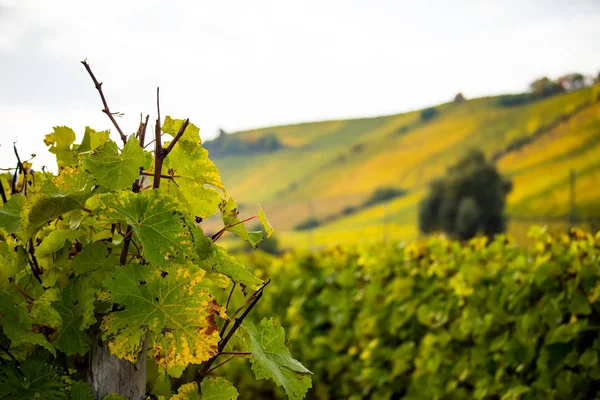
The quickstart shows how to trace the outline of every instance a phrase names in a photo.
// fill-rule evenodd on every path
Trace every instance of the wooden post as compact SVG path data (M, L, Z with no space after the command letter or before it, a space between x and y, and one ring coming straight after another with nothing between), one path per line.
M88 374L88 383L92 388L96 399L100 400L110 393L116 393L130 400L141 400L145 398L146 394L146 377L147 339L144 343L143 350L138 356L137 362L135 364L128 361L119 359L110 353L107 342L101 341L99 335L94 339L90 353L90 360Z

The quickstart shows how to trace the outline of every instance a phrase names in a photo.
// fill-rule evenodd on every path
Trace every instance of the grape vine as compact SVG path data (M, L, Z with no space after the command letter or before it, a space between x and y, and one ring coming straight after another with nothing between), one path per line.
M256 325L244 320L262 296L268 283L255 276L216 243L226 231L238 235L254 246L273 232L260 206L256 215L242 220L235 202L228 197L218 171L201 144L198 127L188 121L167 117L161 122L158 91L153 153L145 149L149 117L141 121L136 133L126 136L111 112L100 84L86 61L82 62L105 106L103 110L118 131L122 145L110 140L108 132L86 128L81 143L76 143L75 131L65 126L56 127L43 140L56 157L58 174L32 172L30 162L21 160L15 146L17 167L0 177L2 203L0 217L0 399L35 398L45 399L146 398L199 399L205 398L234 399L239 395L235 387L223 377L212 377L210 373L233 358L248 358L258 379L270 379L284 388L290 399L302 399L311 385L311 372L291 356L284 343L284 331L276 321L268 318ZM217 286L240 292L248 298L236 311L229 310L230 304L219 305L212 290ZM123 368L144 378L140 394L130 387L114 391L102 383L123 380ZM204 236L201 220L221 212L224 228L211 238ZM112 370L101 355L103 350L121 360L121 370ZM248 231L244 223L256 217L265 231ZM192 365L199 371L186 383L180 380ZM146 367L152 370L153 379L146 382Z

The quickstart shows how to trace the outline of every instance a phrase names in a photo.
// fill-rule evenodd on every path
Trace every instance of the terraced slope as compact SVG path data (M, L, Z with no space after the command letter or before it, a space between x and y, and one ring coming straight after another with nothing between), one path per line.
M427 183L470 148L482 148L489 157L496 157L499 170L513 178L514 188L508 199L508 213L519 217L567 215L568 209L569 179L570 169L577 169L576 196L579 216L600 218L600 84L522 106L498 108L494 97L476 99L461 103L449 103L438 106L439 115L426 122L421 121L419 112L352 120L316 122L286 126L271 127L236 133L242 139L252 141L265 134L276 134L285 148L266 154L224 157L215 159L231 195L250 203L261 203L285 243L297 246L330 244L386 237L403 239L417 236L416 213L418 202L425 192ZM378 188L388 186L409 190L407 196L353 213L340 215L344 208L362 203ZM339 216L310 233L291 231L294 226L310 217L321 219L333 215Z

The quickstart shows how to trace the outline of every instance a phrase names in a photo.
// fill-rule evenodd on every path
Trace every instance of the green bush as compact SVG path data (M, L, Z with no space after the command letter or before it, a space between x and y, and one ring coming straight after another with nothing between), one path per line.
M512 188L512 183L502 178L493 164L486 161L485 155L480 150L472 150L456 163L448 168L443 178L432 181L428 195L421 202L419 208L419 227L422 232L429 233L441 230L454 237L462 239L468 239L479 233L483 233L489 236L505 231L505 219L503 215L506 196Z
M420 117L423 122L427 121L433 118L438 115L438 111L436 108L432 107L425 109L421 112Z
M392 244L345 249L335 248L315 254L295 253L276 259L259 254L250 257L250 262L258 276L270 276L275 283L258 305L261 311L284 316L282 323L289 331L290 347L315 375L308 396L314 399L589 399L598 398L600 375L600 238L576 232L571 236L551 236L538 231L531 249L519 248L505 236L499 236L489 244L486 238L476 238L465 244L437 238L401 246ZM271 396L260 383L253 380L250 371L231 366L237 373L240 391L259 394L262 399Z
M294 230L309 230L317 227L321 225L321 223L318 219L314 218L310 218L306 220L295 225Z
M371 195L361 206L361 208L366 208L379 203L387 201L400 196L405 196L408 192L405 190L392 187L382 187L375 190Z

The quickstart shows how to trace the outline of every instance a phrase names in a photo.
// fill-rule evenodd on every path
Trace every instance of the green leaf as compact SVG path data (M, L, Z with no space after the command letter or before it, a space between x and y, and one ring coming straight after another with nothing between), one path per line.
M11 284L11 278L14 279L18 271L17 270L16 256L15 252L10 249L8 243L4 242L0 242L0 289L3 289L7 287Z
M0 317L0 323L6 336L11 340L13 346L28 345L26 344L39 345L45 348L55 355L55 349L42 333L35 332L33 326L37 322L31 318L28 312L25 308L15 305L11 297L5 293L0 293L0 310L2 310Z
M179 141L164 160L164 173L174 176L176 184L169 180L161 185L161 189L178 195L181 201L185 204L192 215L204 218L215 213L221 200L219 193L215 189L204 186L211 185L220 189L226 193L218 170L212 161L208 159L208 153L198 142L183 142Z
M21 227L27 239L31 237L41 228L47 223L67 212L83 208L87 199L92 196L93 180L90 174L75 167L63 169L59 176L50 181L46 181L39 192L28 196L21 211Z
M52 146L47 150L56 155L57 163L60 168L67 167L71 165L76 164L78 160L77 153L71 148L71 144L75 141L76 137L75 133L72 129L64 126L53 127L53 132L45 136L44 143L48 146Z
M591 307L586 297L585 297L579 293L575 293L573 298L569 306L569 312L573 314L582 315L588 315L592 312Z
M258 208L259 210L258 217L264 229L268 239L269 238L271 237L274 231L272 227L268 221L265 214L264 213L263 209L262 209L259 204Z
M258 326L248 322L243 322L250 337L250 345L252 369L257 379L272 379L278 386L282 386L290 399L295 400L303 399L308 389L312 387L311 378L312 373L290 355L289 351L285 345L285 336L283 328L276 320L264 318Z
M150 387L150 391L153 395L170 397L172 393L171 387L172 387L169 377L163 370L159 370L157 364L152 360L148 360L147 365L147 383Z
M90 127L86 127L83 139L80 145L78 146L77 151L81 153L92 151L96 149L102 145L109 140L109 131L96 131Z
M167 115L161 129L163 132L175 137L180 128L185 120L181 119L174 119ZM190 122L186 128L183 134L178 143L183 142L190 142L199 144L201 141L199 134L200 129Z
M53 146L53 148L64 149L69 149L71 145L75 141L76 137L75 132L71 128L64 126L58 126L53 128L53 132L45 136L44 143L48 146Z
M90 243L82 249L73 259L71 265L76 276L88 274L93 274L101 278L113 270L119 264L119 260L116 254L109 252L109 249L102 243Z
M96 179L99 184L112 190L116 190L130 188L140 175L140 168L149 168L151 161L151 155L140 147L139 142L134 136L130 136L121 153L119 153L116 143L112 141L108 141L101 147L96 150L91 154L83 159L83 165Z
M520 385L522 386L517 386L509 389L502 395L501 400L515 400L520 399L522 395L530 391L531 390L529 387Z
M223 201L219 206L221 210L223 222L225 226L229 226L226 230L234 233L246 241L254 248L263 238L262 231L247 231L245 224L238 217L239 213L235 201L231 198L227 201Z
M14 194L0 209L0 228L3 228L10 234L20 231L21 227L21 223L20 216L21 209L25 201L25 197L20 194Z
M33 399L54 400L63 400L68 398L68 387L63 378L54 366L35 356L32 356L20 363L21 374L14 362L0 364L0 399L7 400Z
M170 400L203 400L198 391L198 387L195 382L191 382L183 385L179 388L177 394L171 397Z
M54 330L60 330L62 326L62 318L58 311L53 307L50 301L43 299L45 300L37 300L32 303L29 313L30 318L34 320L36 324L46 327L50 327Z
M125 192L103 196L101 200L104 205L104 210L96 210L99 214L111 218L116 222L123 220L132 227L138 246L141 244L143 257L149 262L159 266L165 266L174 262L183 262L189 257L195 258L195 251L190 231L181 212L182 206L162 191L154 190L147 190L139 193Z
M66 241L70 242L85 235L85 232L79 230L75 231L71 230L56 230L58 231L53 231L46 237L42 241L36 249L36 256L42 256L51 254L56 252L60 250L64 247Z
M95 396L93 395L92 388L86 383L82 381L77 381L72 384L71 388L71 392L68 400L95 400Z
M545 344L561 343L565 343L569 342L575 338L578 334L585 326L586 321L578 321L573 324L566 324L560 325L553 329L549 331L546 337Z
M584 366L587 367L591 367L597 364L598 362L598 353L595 349L589 348L580 356L579 360L579 364Z
M263 281L256 277L249 271L223 248L215 244L209 246L208 254L198 262L200 267L207 271L225 275L231 279L234 283L241 283L254 290L259 288L263 283Z
M201 382L201 386L202 400L233 400L238 398L239 394L237 390L233 385L233 384L224 378L220 377L207 377Z
M52 336L51 340L55 347L69 356L76 354L85 355L89 349L91 342L86 332L87 328L96 322L94 314L95 289L88 284L86 280L78 278L69 283L62 291L61 301L53 304L55 308L61 316L63 323L61 329Z
M103 337L109 340L109 348L117 357L134 361L141 350L145 334L149 333L149 350L159 366L173 376L179 376L185 367L191 363L198 364L217 354L217 346L219 339L218 327L215 320L216 315L224 315L223 307L218 306L210 293L199 287L204 275L203 271L191 265L183 266L172 265L162 270L145 265L129 265L115 271L113 278L105 283L113 301L124 307L124 311L114 312L104 318L102 325Z
M128 399L116 393L111 393L104 397L103 400L128 400Z

